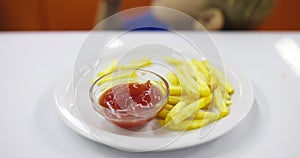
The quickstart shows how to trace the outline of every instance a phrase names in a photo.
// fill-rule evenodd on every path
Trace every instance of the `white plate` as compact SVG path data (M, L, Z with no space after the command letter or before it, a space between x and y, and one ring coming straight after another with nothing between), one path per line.
M55 93L55 106L61 119L69 128L83 136L96 142L105 144L118 149L130 151L173 150L198 145L215 139L225 134L237 126L240 121L248 114L252 107L254 99L252 84L244 74L233 67L226 67L225 70L227 79L231 82L235 89L235 92L232 98L233 103L230 107L230 115L222 119L216 123L197 130L189 131L182 133L177 133L173 131L164 131L164 134L152 134L148 132L148 136L143 135L138 137L117 131L119 128L113 128L104 121L100 122L102 118L99 117L93 109L89 101L88 94L89 85L83 83L90 83L90 79L89 75L92 75L92 72L88 66L86 70L79 74L74 74L82 80L83 85L79 85L79 89L82 93L77 106L76 107L73 98L73 92L71 87L72 75L71 73L67 73L63 74L56 84ZM169 135L173 136L176 135L179 137L172 137L172 140L165 135ZM156 144L160 148L153 149ZM167 141L171 141L170 142L166 144ZM150 146L145 145L146 143Z

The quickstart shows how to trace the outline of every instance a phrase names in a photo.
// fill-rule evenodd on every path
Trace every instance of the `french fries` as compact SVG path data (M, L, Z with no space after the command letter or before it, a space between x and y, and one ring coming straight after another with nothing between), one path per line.
M119 64L117 60L113 60L111 64L105 69L102 71L98 73L98 78L103 76L104 75L105 75L114 71L121 69L130 69L143 68L148 67L152 65L152 63L151 59L147 58L142 58L144 59L134 60L130 63L132 64L126 66L120 65ZM125 75L123 76L124 78L129 77L133 77L134 79L135 75L133 74L131 76Z
M113 71L117 68L118 62L117 60L113 60L109 67L102 71L98 73L98 77L100 77L109 73Z
M194 117L193 116L197 111L197 110L202 108L208 104L211 100L212 97L204 97L184 106L184 102L181 104L176 104L174 108L167 114L166 119L167 123L169 121L173 121L174 124L179 124L183 121L190 117ZM174 114L172 116L172 110L174 109L179 110ZM181 106L180 108L176 109L178 105ZM178 112L179 111L181 112Z
M225 117L230 114L231 96L234 92L234 89L230 82L226 79L224 74L214 66L206 60L199 61L194 59L189 61L185 61L170 57L166 57L165 60L174 67L174 72L170 72L165 75L169 83L169 87L170 91L167 103L157 114L157 121L160 125L172 130L180 131L197 129L205 126L215 121L217 121ZM130 65L123 66L118 64L117 60L112 61L111 65L101 72L99 72L98 77L100 77L106 74L119 69L130 69L147 67L152 65L152 61L148 58L132 61ZM123 78L133 78L137 76L134 73L130 75L123 75L117 76Z
M172 85L177 86L179 85L179 82L177 77L175 73L167 73L167 79Z
M215 75L217 82L220 86L225 87L227 93L229 94L233 94L234 90L234 88L233 87L225 77L223 73L212 65L213 64L209 64L209 66L212 70Z
M164 108L156 115L161 118L166 118L166 117L169 112L169 110L165 108Z
M178 104L176 103L180 102L181 98L180 96L169 96L167 103L173 105Z
M208 84L209 84L211 80L211 77L207 64L208 66L207 62L203 61L201 61L201 62L194 59L193 58L192 62L198 69L203 75L206 79Z
M182 88L179 86L170 85L169 90L170 88L170 95L178 96L181 95Z
M165 118L166 122L168 122L172 120L183 108L186 104L186 103L185 101L181 101L177 103L169 112L166 116Z
M197 112L194 119L208 119L212 121L220 119L219 118L219 114L214 112L210 112L201 110L199 111L197 111Z
M219 112L221 117L227 116L229 114L229 110L227 106L226 105L224 98L222 95L222 93L220 89L221 88L216 88L214 91L214 101Z
M170 94L167 105L159 112L157 123L171 130L178 130L180 131L197 129L223 118L230 114L229 106L232 104L231 97L234 91L233 86L226 79L223 73L207 61L205 60L201 61L193 60L186 62L170 57L165 57L166 61L170 64L174 66L174 73L169 73L166 75L170 85Z
M137 76L138 75L134 72L131 74L121 74L117 76L109 77L105 79L104 79L97 83L98 86L105 82L109 81L113 79L117 79L128 78L136 78Z
M159 119L159 120L156 121L162 126L164 126L172 130L180 131L189 130L197 129L202 127L210 123L210 120L209 119L193 120L186 120L184 121L180 124L173 124L173 122L168 123L164 120Z
M192 76L186 71L186 67L182 65L177 65L175 71L175 72L178 77L180 84L181 85L184 92L190 97L194 98L198 98L200 96L200 92L198 90L198 85L196 80L194 80L193 76Z
M168 104L167 103L164 107L164 109L169 110L170 110L175 106Z

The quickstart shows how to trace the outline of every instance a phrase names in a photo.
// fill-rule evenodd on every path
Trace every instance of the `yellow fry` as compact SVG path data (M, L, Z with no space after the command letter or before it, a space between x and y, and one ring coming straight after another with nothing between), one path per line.
M210 85L211 90L214 90L218 85L217 77L216 76L214 72L213 71L209 71L211 72L211 76Z
M167 103L170 104L174 105L178 103L179 101L180 103L181 97L179 96L169 96L168 99Z
M204 107L210 103L212 99L212 95L208 95L210 96L200 98L199 100L198 98L198 110L202 109Z
M179 84L178 78L177 77L175 73L167 73L167 80L172 84L176 86L180 85Z
M225 77L224 74L210 63L209 64L210 70L211 68L215 76L217 81L221 86L225 87L226 92L230 94L233 94L234 90L234 88L233 87Z
M118 61L117 60L113 60L109 67L102 71L98 73L98 77L102 77L102 76L112 72L113 71L115 71L117 67L118 63Z
M183 63L184 62L180 60L172 57L165 57L165 60L170 64L174 65L178 65Z
M163 119L157 119L157 123L162 126L165 126L166 125L166 121Z
M210 95L210 89L207 84L203 81L202 80L198 80L197 82L199 91L200 92L200 96L202 97L206 97Z
M150 58L142 58L144 59L133 60L131 63L132 68L134 66L136 66L140 68L143 67L147 67L152 65L152 62Z
M197 100L193 102L180 109L180 112L175 115L169 116L171 120L172 120L175 125L179 124L186 119L192 116L197 112L198 108L198 101L200 100Z
M230 106L232 103L233 102L229 100L225 100L226 106Z
M229 114L229 110L225 103L224 99L222 95L222 93L220 89L221 88L216 88L214 91L214 101L216 105L221 117L227 116Z
M214 121L218 119L219 118L219 114L214 112L200 111L198 111L193 119L209 119L210 121Z
M130 78L136 78L137 76L137 74L133 72L134 73L128 74L123 74L119 76L113 76L101 79L102 80L98 82L97 85L99 86L103 83L108 81L117 80L115 79Z
M231 97L226 91L225 96L224 98L227 100L230 100Z
M175 124L171 123L173 122L167 123L166 121L162 120L158 120L157 122L161 125L166 127L172 130L180 131L189 130L197 129L202 127L210 123L210 120L208 119L203 119L201 120L188 120L184 121L180 124L175 125Z
M202 73L197 67L195 63L191 61L190 60L189 65L191 68L193 72L193 73L197 80L201 80L205 82L205 83L209 83L208 82L206 78Z
M152 65L152 62L150 58L142 58L144 59L133 60L130 65L122 66L118 66L117 69L131 69L142 68L147 67Z
M188 64L190 65L185 67L185 72L188 72L184 75L192 76L196 81L197 83L196 90L201 94L198 96L209 96L210 94L210 89L206 82L202 79L197 77L199 76L196 76L202 73L195 67L194 69L196 70L193 70L193 66L192 65L194 64L190 63L192 64Z
M192 120L192 121L191 125L187 128L187 130L191 130L200 128L205 126L210 123L210 120L208 119L205 119L201 120Z
M201 61L201 62L197 60L193 59L192 62L204 76L206 79L207 82L208 80L208 84L209 84L211 80L210 79L210 73L208 69L208 67L206 61Z
M166 104L163 108L167 110L171 110L174 106L170 104Z
M200 92L197 89L197 83L195 79L189 73L188 68L184 65L179 65L181 66L176 66L175 71L178 77L180 84L181 85L184 92L190 97L194 98L198 98L200 96Z
M186 104L186 102L182 101L181 101L177 103L170 111L167 115L165 121L166 119L166 123L167 122L171 121L174 117L176 115L177 115Z
M181 87L179 86L170 85L170 95L181 95Z
M193 116L197 111L205 106L211 101L212 97L211 96L209 97L205 97L198 99L195 101L182 107L182 104L179 112L172 114L168 115L169 118L168 119L173 121L174 124L178 124L185 120L186 119ZM177 105L170 111L171 113L172 111Z
M157 115L159 117L165 119L167 115L169 112L170 111L166 109L162 109Z
M203 110L209 110L210 106L211 108L210 104L208 104L202 108L200 109Z
M230 94L230 95L234 93L234 89L230 82L227 80L225 80L225 82L226 92Z

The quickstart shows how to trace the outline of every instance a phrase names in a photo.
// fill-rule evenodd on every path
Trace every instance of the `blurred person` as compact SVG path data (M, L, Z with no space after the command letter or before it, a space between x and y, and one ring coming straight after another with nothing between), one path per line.
M199 30L203 27L208 30L241 30L254 29L265 19L272 9L275 2L275 0L151 0L151 6L165 7L177 10L188 15L200 23L201 25L197 23L189 24L185 28L193 30ZM148 25L152 26L156 26L164 29L168 29L172 25L178 25L181 21L177 14L169 14L162 9L152 9L151 12L148 12L128 21L123 22L121 29L131 29L135 26L140 26L145 23L149 23ZM97 22L98 22L118 12L122 0L102 0L100 6L99 10L102 12L98 14Z

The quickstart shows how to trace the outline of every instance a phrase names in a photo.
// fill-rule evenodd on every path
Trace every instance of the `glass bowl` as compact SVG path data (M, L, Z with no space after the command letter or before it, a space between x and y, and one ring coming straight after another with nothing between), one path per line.
M99 78L94 82L90 88L90 99L92 103L94 110L104 118L110 122L122 128L132 130L139 129L143 127L154 118L167 102L167 99L169 95L169 86L167 81L161 76L153 72L148 70L138 69L127 69L123 70L118 70L111 73L105 75Z

